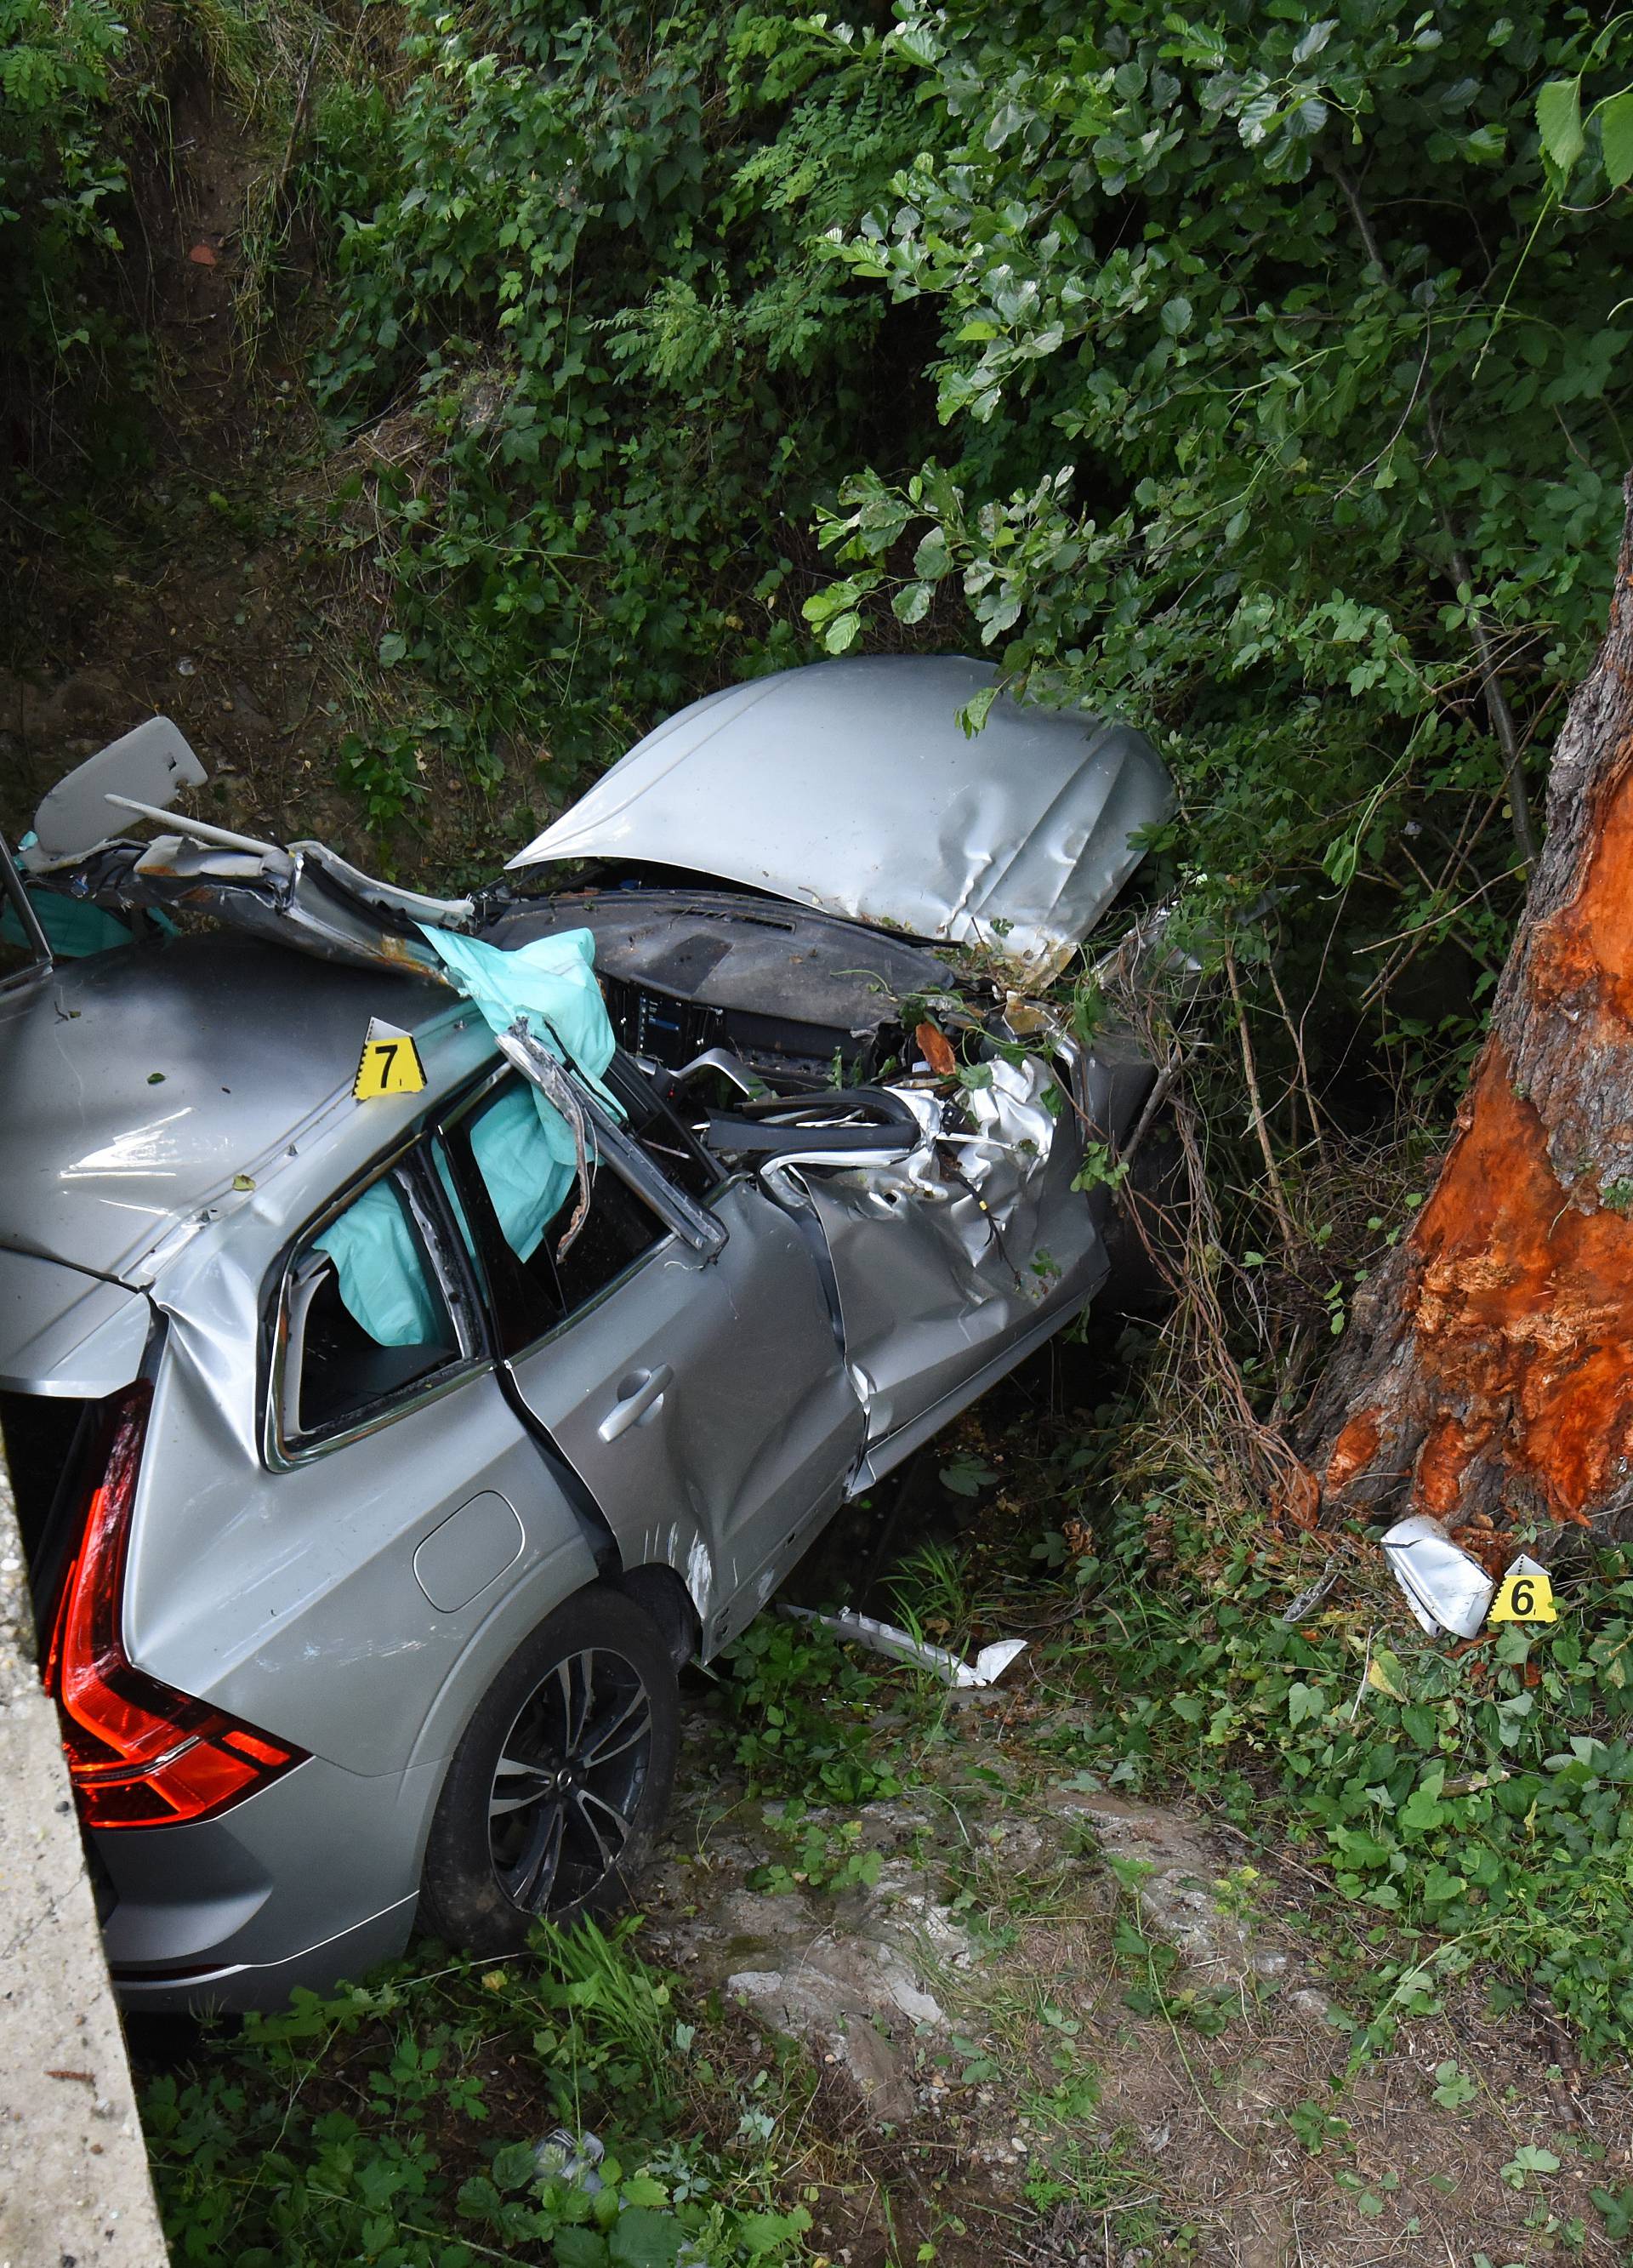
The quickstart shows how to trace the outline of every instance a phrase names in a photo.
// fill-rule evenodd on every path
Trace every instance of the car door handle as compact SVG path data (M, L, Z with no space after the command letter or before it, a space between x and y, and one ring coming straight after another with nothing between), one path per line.
M598 1429L600 1440L610 1444L657 1408L674 1376L671 1366L662 1363L651 1370L630 1373L620 1384L617 1399Z

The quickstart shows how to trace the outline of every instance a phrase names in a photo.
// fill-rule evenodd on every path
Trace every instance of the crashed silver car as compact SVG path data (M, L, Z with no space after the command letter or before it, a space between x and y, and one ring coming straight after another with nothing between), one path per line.
M522 1944L532 1918L611 1903L639 1867L663 1816L677 1756L677 1668L729 1643L834 1514L1085 1307L1107 1277L1106 1188L1078 1189L1086 1144L1118 1142L1143 1109L1151 1068L1114 1035L1086 1050L1028 996L1113 902L1170 799L1156 755L1130 731L999 700L973 738L960 714L992 673L975 661L837 661L761 680L696 703L650 735L513 863L520 876L468 901L432 901L370 880L319 843L263 844L167 808L203 770L173 725L154 718L52 791L13 861L0 851L0 1410L42 1635L119 1990L132 2007L267 2007L401 1952L415 1926L484 1953Z

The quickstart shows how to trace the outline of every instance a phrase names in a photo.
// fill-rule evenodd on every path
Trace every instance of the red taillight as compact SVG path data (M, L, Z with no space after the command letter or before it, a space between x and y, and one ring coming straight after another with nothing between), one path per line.
M151 1403L150 1387L140 1383L118 1399L104 1438L78 1548L68 1570L48 1653L44 1683L58 1702L70 1774L85 1825L99 1828L146 1827L198 1820L215 1813L305 1758L295 1749L152 1678L130 1664L121 1638L121 1605L130 1513Z

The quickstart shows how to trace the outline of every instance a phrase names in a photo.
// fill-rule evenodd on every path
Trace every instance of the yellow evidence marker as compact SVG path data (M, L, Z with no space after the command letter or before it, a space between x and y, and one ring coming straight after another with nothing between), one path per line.
M412 1035L376 1018L370 1022L352 1091L357 1101L421 1092L427 1084L423 1064Z
M1501 1581L1488 1616L1488 1622L1553 1623L1558 1619L1549 1577L1537 1563L1524 1556L1513 1562Z

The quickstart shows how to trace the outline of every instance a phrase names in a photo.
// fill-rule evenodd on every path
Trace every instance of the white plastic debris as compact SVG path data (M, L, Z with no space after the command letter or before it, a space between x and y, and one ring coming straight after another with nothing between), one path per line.
M599 2137L588 2130L577 2133L558 2126L534 2146L533 2157L538 2179L562 2183L592 2196L605 2186L598 2169L605 2155L605 2146Z
M1453 1542L1444 1522L1431 1515L1418 1513L1395 1522L1380 1540L1387 1562L1416 1618L1431 1638L1446 1632L1470 1638L1482 1630L1497 1587L1479 1562Z
M833 1616L786 1604L780 1609L788 1617L811 1622L870 1649L922 1667L954 1689L971 1690L990 1687L1027 1647L1025 1639L998 1640L981 1649L971 1665L947 1650L913 1637L908 1631L846 1609Z

